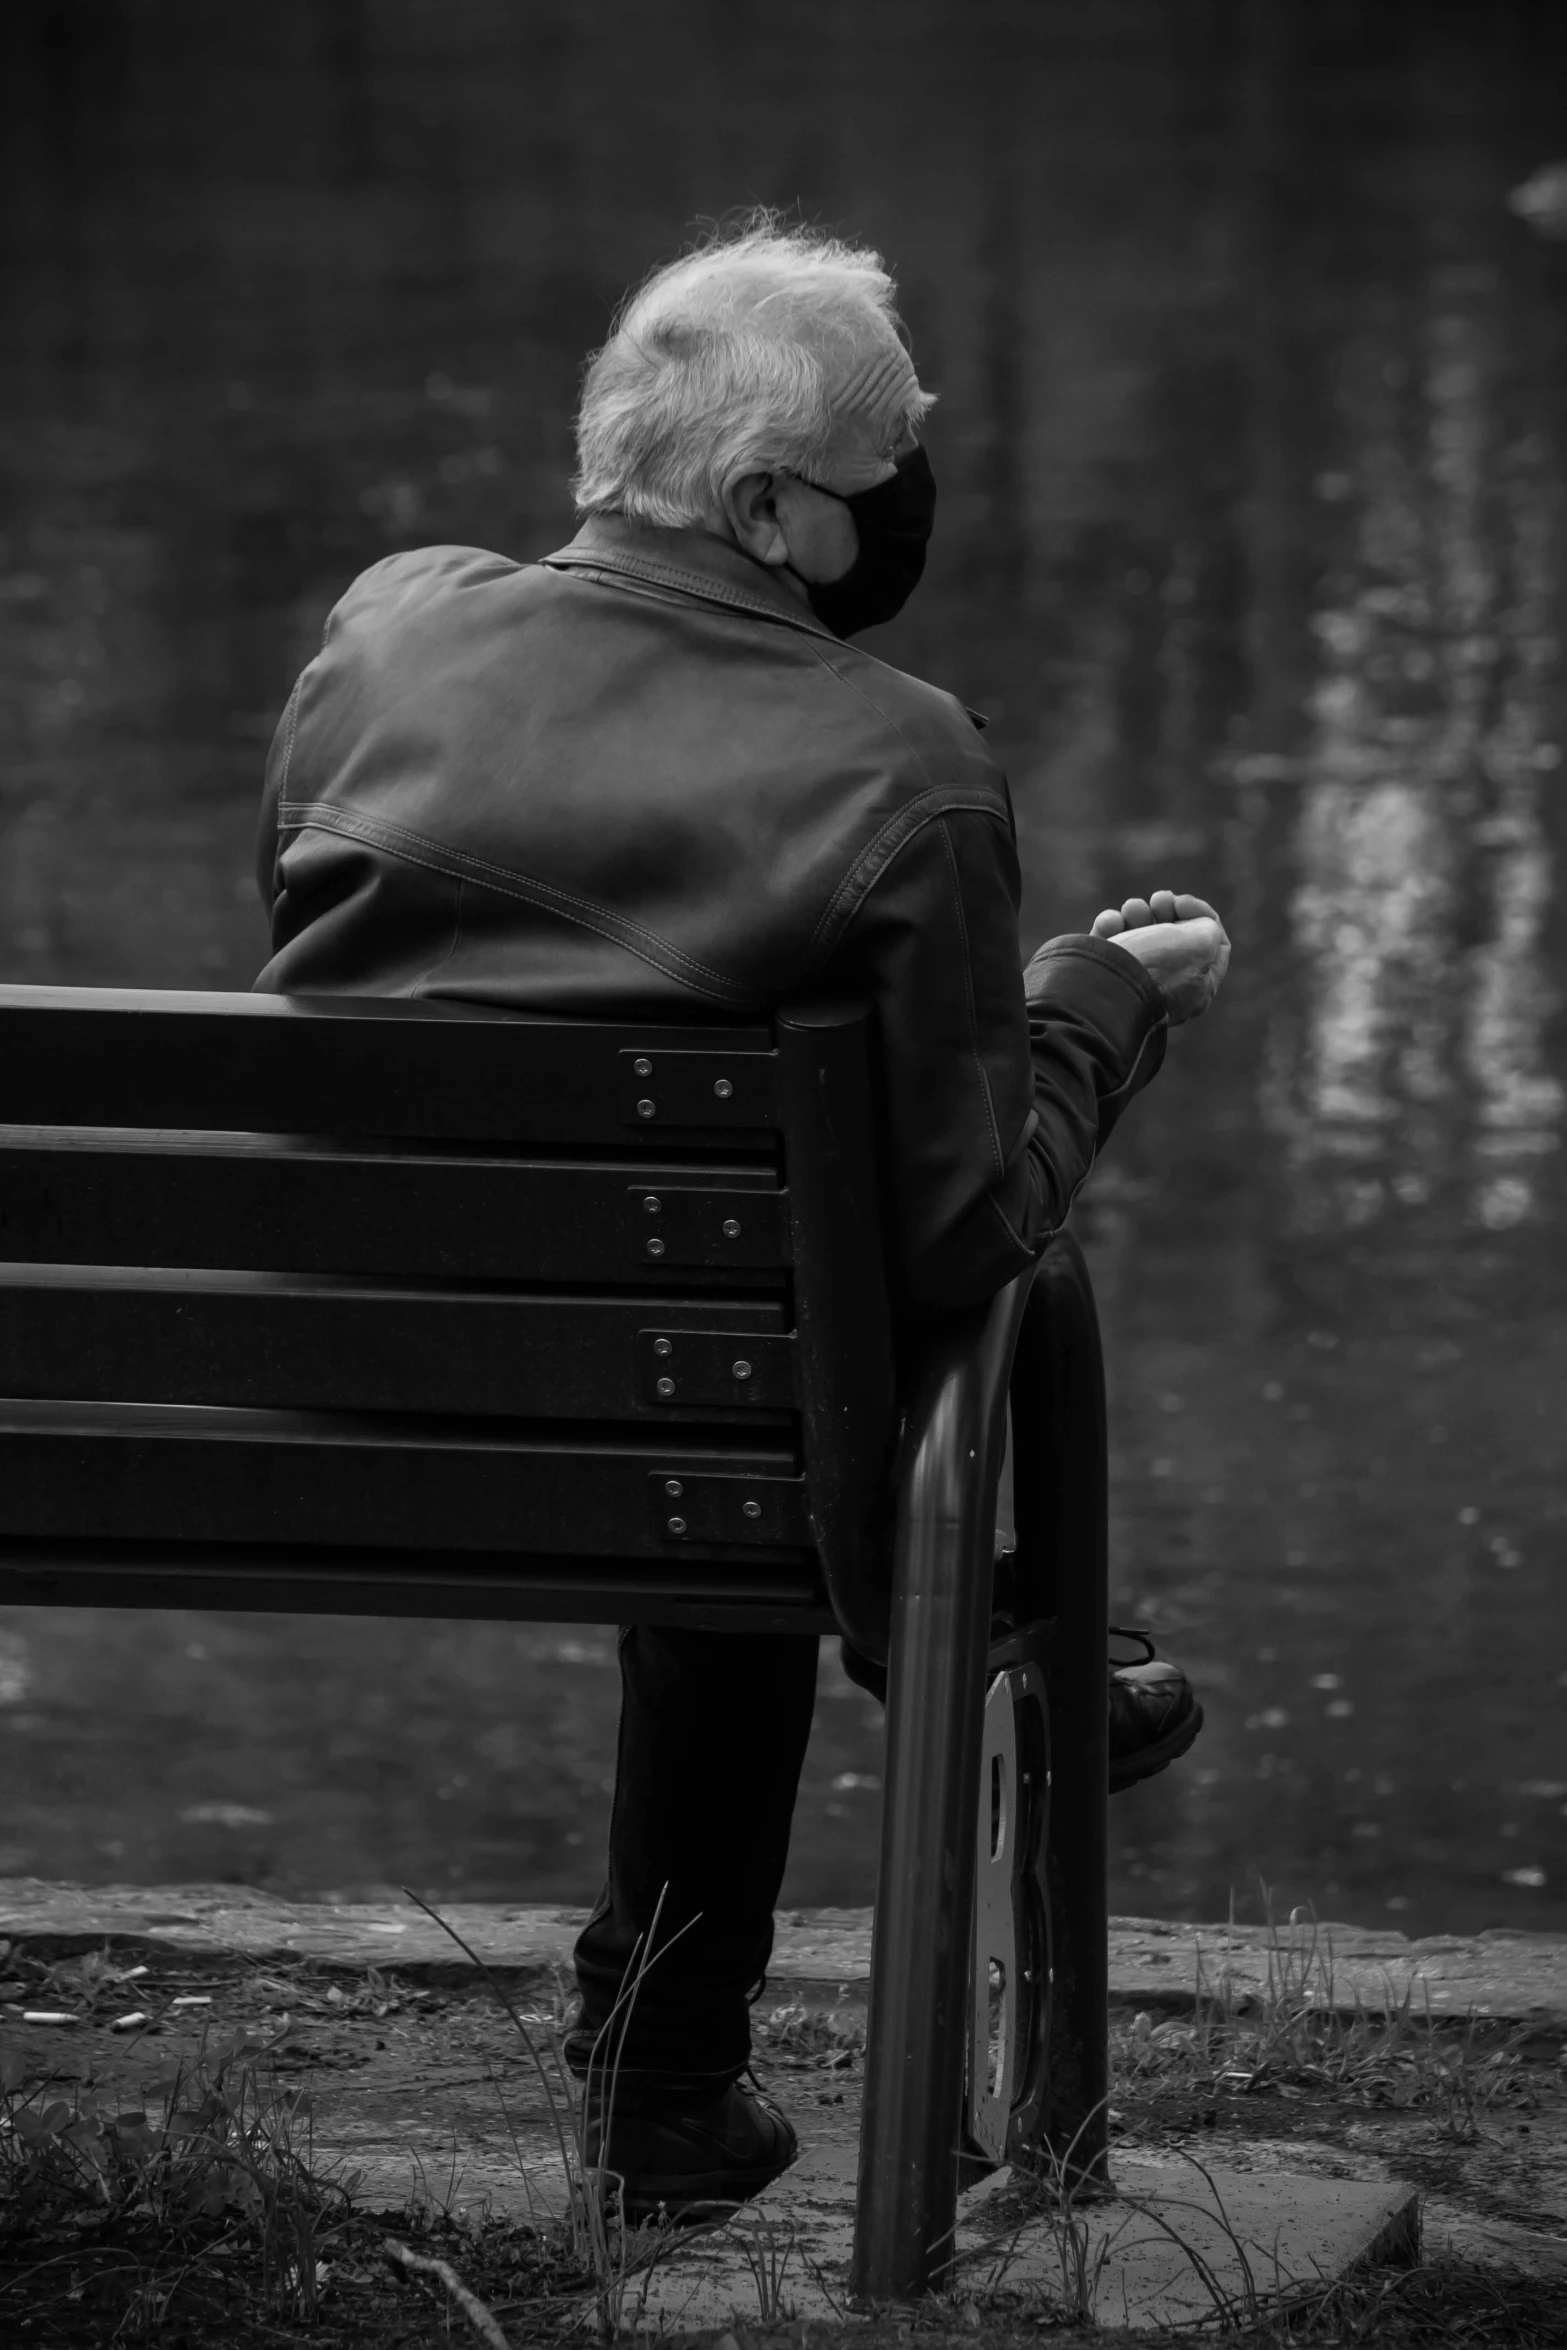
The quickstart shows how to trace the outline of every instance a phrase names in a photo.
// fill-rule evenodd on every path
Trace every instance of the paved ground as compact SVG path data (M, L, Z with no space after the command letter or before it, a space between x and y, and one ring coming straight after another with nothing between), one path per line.
M1079 2258L1097 2277L1093 2303L1103 2324L1197 2315L1212 2302L1193 2251L1230 2299L1338 2270L1366 2252L1407 2254L1422 2215L1427 2247L1567 2273L1567 1945L1544 1937L1415 1944L1338 1928L1272 1956L1254 1934L1121 1921L1111 1977L1123 2034L1139 2006L1151 2021L1189 2007L1199 1960L1211 1988L1228 1972L1234 2001L1256 1998L1284 1962L1323 2000L1398 2004L1409 1987L1440 2016L1466 2006L1523 2052L1507 2097L1468 2125L1390 2092L1314 2096L1281 2082L1227 2083L1198 2097L1162 2072L1120 2079L1113 2130L1117 2200L1080 2208ZM448 1938L418 1912L285 1906L232 1887L98 1892L15 1883L0 1889L0 1931L34 1984L40 1959L58 1964L64 2025L26 2024L21 1981L0 1984L0 2047L20 2047L33 2081L112 2083L122 2100L235 2024L262 2038L288 2028L277 2062L284 2081L308 2089L318 2157L339 2163L368 2207L395 2211L411 2199L522 2216L560 2207L564 2176L545 2083L498 2004ZM773 2303L826 2316L845 2298L858 2122L858 2062L870 1939L864 1913L815 1913L785 1921L759 2041L759 2072L800 2128L802 2161L727 2237L685 2247L640 2287L646 2315L668 2325L720 2324ZM961 2243L964 2289L1060 2300L1071 2232L1039 2208L1038 2193L1000 2177L967 2199ZM495 1966L547 2050L577 1912L453 1909L450 1922ZM148 1972L93 1990L76 1954L107 1949L116 1974L139 1964ZM147 2033L111 2029L129 2001L155 2019Z
M292 1956L341 1967L394 1966L406 1978L465 1964L450 1938L410 1904L296 1905L235 1885L82 1888L29 1879L0 1879L0 1934L63 1953L109 1942L191 1955ZM1567 2028L1567 1936L1496 1930L1475 1937L1410 1940L1392 1929L1322 1924L1306 1965L1309 1995L1331 2005L1378 2008L1412 1990L1417 2007L1437 2015L1490 2017ZM1117 1918L1111 1922L1111 1996L1151 2011L1179 2012L1189 2007L1198 1974L1211 1991L1226 1979L1240 1995L1265 1993L1274 1959L1267 1929ZM450 1904L442 1913L480 1955L515 1980L547 1986L569 1962L571 1943L587 1912L537 1906ZM870 1911L818 1910L782 1917L771 1975L776 1986L820 1999L845 1985L861 1989L869 1974Z
M134 2109L171 2064L240 2023L262 2038L290 2020L290 2042L277 2061L286 2084L307 2088L316 2161L335 2165L367 2208L396 2210L420 2200L462 2211L537 2218L565 2209L565 2175L544 2083L494 2002L467 1989L415 1991L307 1976L158 1967L121 1988L164 2022L147 2036L107 2028L118 1997L98 2002L98 2018L64 2026L0 2024L0 2046L21 2046L34 2079L114 2085L116 2106ZM1175 2147L1122 2134L1113 2165L1119 2197L1081 2206L1083 2259L1100 2321L1112 2325L1199 2316L1213 2304L1189 2245L1234 2302L1338 2273L1367 2253L1408 2257L1418 2242L1418 2192L1374 2156L1324 2159L1320 2148L1203 2144L1201 2171ZM830 2318L847 2307L859 2111L859 2059L821 2044L793 2054L787 2040L798 2007L775 2009L757 2069L798 2124L801 2162L730 2228L704 2240L687 2239L633 2290L634 2311L666 2330L722 2326L737 2314ZM1062 2296L1071 2245L1068 2213L1042 2214L1003 2172L967 2198L959 2239L961 2291L1011 2294L1024 2304Z

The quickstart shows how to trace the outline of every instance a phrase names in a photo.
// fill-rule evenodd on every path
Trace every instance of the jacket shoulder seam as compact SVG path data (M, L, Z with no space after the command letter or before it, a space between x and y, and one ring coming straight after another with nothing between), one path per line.
M903 728L882 704L833 663L824 653L818 652L816 658L842 686L870 709L900 744L926 781L926 789L937 788L930 777L930 771L922 754L909 739Z

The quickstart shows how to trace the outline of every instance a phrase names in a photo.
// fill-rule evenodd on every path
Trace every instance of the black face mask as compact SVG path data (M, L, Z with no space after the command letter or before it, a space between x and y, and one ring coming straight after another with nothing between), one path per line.
M897 461L897 472L886 481L849 496L823 489L846 506L856 525L860 549L848 573L830 583L807 583L809 602L818 619L844 639L865 628L891 619L900 611L921 578L933 526L937 492L931 466L923 447L917 446Z

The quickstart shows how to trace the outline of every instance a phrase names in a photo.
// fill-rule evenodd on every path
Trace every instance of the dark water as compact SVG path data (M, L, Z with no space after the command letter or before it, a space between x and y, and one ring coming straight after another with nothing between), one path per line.
M284 0L243 12L172 0L15 0L5 15L0 653L0 976L243 987L265 951L247 868L263 748L287 685L346 580L390 547L449 538L538 553L568 535L569 419L579 364L624 283L700 217L755 198L794 201L883 245L899 266L922 372L943 397L929 434L944 501L930 582L884 649L990 712L1027 837L1029 942L1137 886L1193 886L1225 907L1237 947L1229 991L1119 1137L1081 1213L1101 1286L1114 1381L1118 1606L1152 1621L1203 1687L1210 1726L1190 1764L1116 1806L1118 1907L1201 1916L1258 1893L1415 1928L1567 1924L1567 1582L1564 1577L1562 683L1567 257L1508 210L1508 190L1567 148L1567 38L1546 8L1082 0L610 7L599 0ZM99 1879L238 1878L341 1894L405 1880L477 1894L591 1897L611 1766L616 1677L605 1633L10 1611L0 1621L1 1868ZM868 1899L879 1771L876 1716L828 1662L787 1899Z

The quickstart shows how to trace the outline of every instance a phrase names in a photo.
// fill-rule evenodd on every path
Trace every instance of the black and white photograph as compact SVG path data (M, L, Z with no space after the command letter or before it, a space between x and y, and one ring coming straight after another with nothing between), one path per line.
M573 2350L1069 2350L1565 2350L1567 2250L1567 10L1527 0L14 0L0 11L0 2341L23 2350Z

